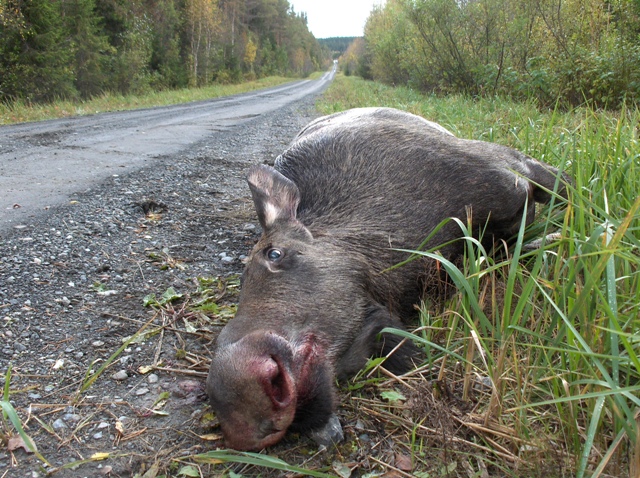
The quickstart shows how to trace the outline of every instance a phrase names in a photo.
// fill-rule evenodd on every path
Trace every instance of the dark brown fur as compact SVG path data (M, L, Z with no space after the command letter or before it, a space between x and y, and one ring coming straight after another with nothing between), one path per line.
M392 271L385 270L408 256L391 248L415 249L444 218L456 217L465 222L470 214L475 231L484 230L483 240L507 239L518 231L528 199L527 224L534 219L534 201L547 203L555 186L563 197L566 193L557 170L510 148L484 142L458 139L441 127L416 116L393 109L375 108L352 110L316 120L302 130L289 148L276 161L275 167L255 166L248 172L248 180L263 232L246 266L237 316L220 333L207 382L208 392L229 446L240 449L258 449L277 443L291 427L302 431L323 427L334 410L334 377L347 377L357 372L371 355L386 355L399 341L390 335L377 342L380 330L387 326L401 328L429 283L429 264L419 260ZM460 228L451 221L427 244L429 248L461 236ZM387 366L398 373L407 369L413 349L406 345ZM454 259L462 252L459 243L443 247L442 254Z

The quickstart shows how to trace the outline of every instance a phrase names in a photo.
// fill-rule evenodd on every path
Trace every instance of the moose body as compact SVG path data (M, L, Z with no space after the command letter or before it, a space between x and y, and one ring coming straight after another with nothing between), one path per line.
M483 231L483 240L492 241L511 238L524 220L529 224L534 218L534 202L548 202L555 187L562 196L566 192L556 169L510 148L485 142L459 139L440 126L412 114L388 108L360 108L320 118L305 127L272 167L261 165L250 168L247 178L263 233L252 252L245 269L237 314L221 331L216 344L206 388L228 445L238 449L260 449L278 442L288 430L307 431L325 427L335 408L333 380L355 374L371 356L384 356L398 344L399 339L390 334L380 339L380 331L386 327L402 328L433 279L434 262L426 259L413 261L400 268L388 269L408 257L397 249L416 249L442 221L451 216L473 224L474 231ZM452 221L442 228L423 246L430 248L462 237L461 228ZM413 346L405 345L384 364L395 372L407 371ZM461 240L441 247L442 255L454 260L462 254Z

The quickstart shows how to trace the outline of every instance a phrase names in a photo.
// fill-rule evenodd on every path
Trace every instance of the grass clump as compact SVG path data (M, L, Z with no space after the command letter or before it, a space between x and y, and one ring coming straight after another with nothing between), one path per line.
M426 303L421 308L421 325L411 337L424 347L428 358L420 368L402 380L407 400L399 413L379 402L374 408L401 424L416 467L413 472L439 474L443 465L449 476L467 476L467 471L512 476L640 476L640 212L640 148L638 144L639 111L623 110L613 113L584 108L563 112L537 109L534 103L520 103L498 98L488 99L424 96L406 88L393 88L351 77L341 77L332 85L317 106L324 114L359 106L389 106L408 110L444 125L459 136L504 143L565 170L573 179L567 202L559 198L539 212L538 221L526 230L522 228L515 245L496 257L467 235L466 259L458 266L446 262L434 252L417 252L438 260L456 284L458 291L444 306ZM553 238L532 249L526 247L532 236L542 237L555 232ZM431 409L419 408L410 391L421 390L420 401L432 403ZM375 386L379 387L397 389L395 380ZM431 421L432 409L439 407L439 419Z

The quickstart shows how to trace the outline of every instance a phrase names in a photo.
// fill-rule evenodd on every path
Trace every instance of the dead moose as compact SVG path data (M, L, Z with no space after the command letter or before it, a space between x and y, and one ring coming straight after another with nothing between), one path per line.
M386 356L400 341L392 334L379 337L384 327L399 327L414 316L414 306L428 287L434 265L428 261L414 261L400 268L386 270L408 256L394 249L416 249L439 223L450 216L471 221L487 241L508 239L518 231L524 214L528 224L534 219L534 202L549 202L554 187L562 197L567 193L558 170L512 149L487 142L458 139L441 126L405 112L387 108L368 108L351 110L317 119L304 128L272 167L260 164L249 169L247 178L263 233L253 250L244 271L237 315L220 331L207 380L207 391L229 447L251 451L275 444L290 430L302 432L324 428L334 416L334 379L348 377L360 370L370 356ZM410 344L400 348L383 366L399 374L408 370L414 350ZM461 229L452 221L432 237L426 248L442 244L461 236ZM460 240L441 248L442 255L455 260L463 252Z

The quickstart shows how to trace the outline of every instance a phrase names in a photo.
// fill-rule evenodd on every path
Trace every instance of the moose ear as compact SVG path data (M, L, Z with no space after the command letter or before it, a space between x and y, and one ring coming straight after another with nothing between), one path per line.
M258 217L264 231L269 230L277 221L296 221L296 212L300 199L300 193L298 187L290 180L270 166L262 165L255 165L250 168L247 175L247 179L252 195Z

